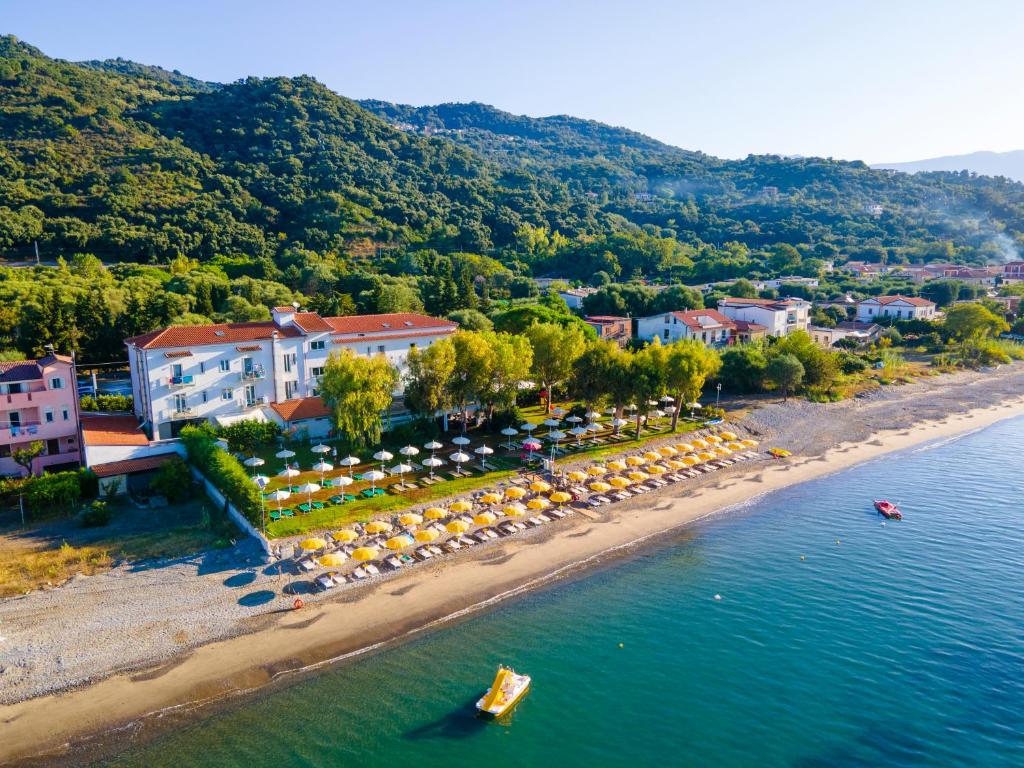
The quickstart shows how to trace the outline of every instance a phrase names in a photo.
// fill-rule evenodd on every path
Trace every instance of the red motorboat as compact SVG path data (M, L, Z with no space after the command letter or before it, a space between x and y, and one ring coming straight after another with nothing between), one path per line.
M902 519L902 515L899 509L892 503L886 500L874 500L874 505L877 511L886 518L898 520Z

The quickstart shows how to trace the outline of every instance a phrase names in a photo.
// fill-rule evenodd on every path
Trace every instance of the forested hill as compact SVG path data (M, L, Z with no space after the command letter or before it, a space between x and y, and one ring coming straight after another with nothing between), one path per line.
M335 275L359 270L400 272L416 251L491 255L517 272L554 272L588 280L599 269L613 277L639 274L674 280L717 278L795 266L791 257L769 266L768 252L780 242L796 246L813 272L812 257L986 260L1002 257L1004 246L1024 233L1024 185L957 172L911 176L869 169L866 165L813 158L752 157L731 162L676 148L631 131L565 116L539 119L511 115L481 104L414 108L345 99L310 77L250 79L220 86L156 67L116 59L78 64L54 59L11 37L0 37L0 257L27 257L36 240L45 258L92 252L105 260L165 263L180 256L224 265L256 277L280 278L282 269L319 267Z

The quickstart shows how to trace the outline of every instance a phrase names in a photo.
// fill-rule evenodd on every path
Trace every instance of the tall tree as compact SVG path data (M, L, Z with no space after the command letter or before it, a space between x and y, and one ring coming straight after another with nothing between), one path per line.
M391 404L394 391L398 383L398 373L384 356L359 357L349 349L330 354L325 365L320 387L321 395L324 401L332 411L335 425L356 444L377 443L381 434L381 415Z
M456 333L450 337L453 346L455 358L455 365L449 388L454 403L459 409L464 430L467 424L469 404L475 402L482 403L486 396L491 379L494 362L494 354L487 339L480 333L466 331Z
M407 358L407 370L405 388L405 402L414 413L431 419L439 411L446 413L453 406L450 386L456 363L454 347L450 339L446 338L436 341L424 349L411 349Z
M797 357L788 353L774 356L769 360L766 370L766 375L768 379L774 386L782 391L784 401L788 399L789 394L800 387L804 377L804 367Z
M695 400L701 393L708 378L715 375L721 367L721 358L717 351L696 340L687 339L675 342L662 348L660 359L664 372L666 389L675 399L672 421L672 430L676 429L681 410L685 403Z
M528 379L533 357L533 351L528 340L524 336L505 333L489 332L482 334L491 349L491 361L490 380L485 389L485 397L490 407L489 417L493 419L495 406L508 410L515 405L521 383Z
M550 412L554 395L553 389L571 376L574 364L585 348L585 339L583 333L575 326L564 327L553 323L535 323L526 330L526 335L533 349L533 362L531 371L548 395L546 409Z

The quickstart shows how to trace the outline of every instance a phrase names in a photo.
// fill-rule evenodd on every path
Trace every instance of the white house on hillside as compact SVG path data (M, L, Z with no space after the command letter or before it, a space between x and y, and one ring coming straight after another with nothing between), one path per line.
M858 302L856 319L860 322L876 322L880 318L892 318L896 320L917 319L933 319L936 311L936 305L931 301L917 297L908 297L899 295L873 297Z
M657 336L664 344L683 339L697 339L710 346L724 346L730 343L730 339L737 326L727 317L714 309L702 309L679 312L669 312L637 319L637 338L644 340L652 340Z
M739 298L726 298L719 302L718 309L721 313L732 320L741 320L765 326L768 335L779 337L784 336L799 330L808 330L811 304L803 299L789 298L776 300Z
M325 318L313 312L300 312L291 306L274 308L271 321L171 327L126 339L133 389L135 413L143 425L148 425L155 440L174 437L185 423L203 421L225 424L242 419L274 420L287 426L299 421L313 433L323 433L329 426L326 409L318 396L319 379L331 350L349 349L360 355L383 355L402 373L409 350L455 333L457 325L451 321L410 313Z

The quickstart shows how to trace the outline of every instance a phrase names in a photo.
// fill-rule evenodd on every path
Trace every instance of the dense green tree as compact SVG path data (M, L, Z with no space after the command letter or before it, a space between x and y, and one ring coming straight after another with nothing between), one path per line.
M331 409L335 426L348 438L355 443L365 445L379 442L382 426L382 415L392 403L393 393L398 383L398 373L383 356L359 357L349 350L331 353L326 362L320 384L320 392L325 404Z
M789 394L800 387L804 378L804 367L798 358L794 355L786 353L774 355L768 362L765 372L768 381L776 388L782 392L784 400L788 400Z
M554 323L536 323L526 329L526 336L533 350L532 374L547 394L546 410L550 411L554 388L568 380L572 373L574 363L584 350L585 344L585 335L575 326L564 327Z

